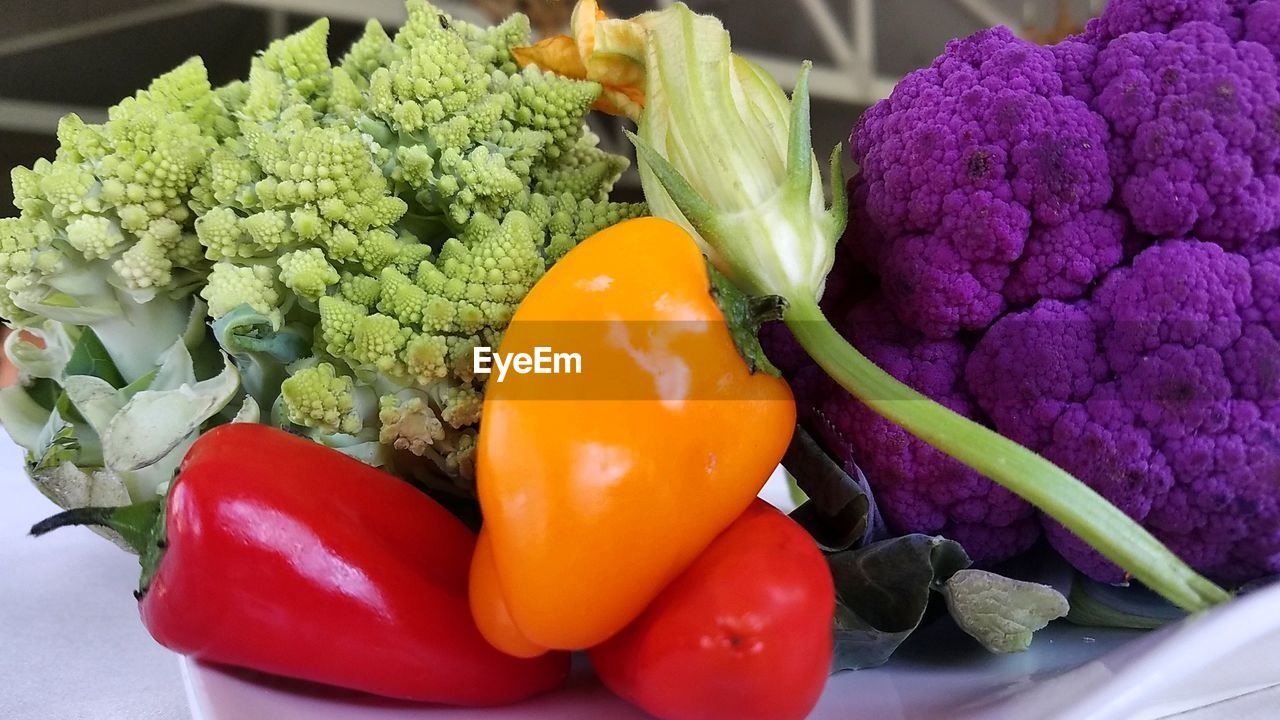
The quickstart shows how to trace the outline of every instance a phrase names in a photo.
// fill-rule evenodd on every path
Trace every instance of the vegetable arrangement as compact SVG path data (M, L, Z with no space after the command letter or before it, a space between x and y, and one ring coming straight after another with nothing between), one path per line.
M626 56L646 64L648 79L636 143L651 210L696 230L710 259L736 284L751 294L777 296L785 300L784 320L803 349L828 376L878 414L1013 492L1089 543L1098 552L1182 608L1199 611L1227 599L1226 592L1196 572L1147 531L1094 490L1022 445L928 398L882 370L841 337L818 306L828 270L834 265L836 239L843 229L846 204L840 193L833 208L826 211L810 142L806 68L802 73L789 107L778 85L751 63L730 53L728 34L715 18L697 15L681 5L634 20L645 32L625 33L609 29L615 23L580 5L575 22L580 52L588 58ZM844 186L841 168L833 153L833 186ZM614 70L606 66L601 72L606 80Z
M1139 580L1182 609L1199 612L1230 597L1204 575L1235 584L1280 571L1280 518L1274 481L1270 246L1280 239L1280 108L1272 2L1118 0L1081 36L1041 49L998 28L958 42L864 117L851 139L860 173L846 186L835 150L829 208L810 142L806 66L790 100L762 70L733 53L721 23L679 4L629 20L607 18L592 0L578 2L570 35L532 42L522 15L488 30L457 22L421 0L408 0L408 22L391 38L376 24L333 66L323 20L263 51L245 81L212 89L197 58L160 78L95 126L64 118L57 158L13 171L18 219L0 220L0 315L19 330L5 345L24 382L0 392L0 423L27 452L30 477L65 510L32 530L87 524L140 554L142 619L160 644L203 659L410 700L472 705L511 703L557 686L568 673L569 651L586 650L606 686L659 718L804 717L833 671L882 664L937 604L991 652L1015 652L1068 607L1058 592L981 567L1025 551L1041 530L1078 567L1103 581ZM603 152L582 120L591 107L632 118L647 206L607 200L627 161ZM475 349L511 358L551 347L576 353L585 369L565 375L483 373ZM781 461L809 499L789 518L754 498ZM756 338L762 323L782 319L765 334L776 368Z

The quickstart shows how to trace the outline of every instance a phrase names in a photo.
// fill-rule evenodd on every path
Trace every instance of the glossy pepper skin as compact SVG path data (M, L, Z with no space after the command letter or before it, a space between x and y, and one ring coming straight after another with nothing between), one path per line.
M726 527L745 510L782 457L794 427L796 409L788 386L775 376L748 367L713 292L707 266L693 239L676 224L648 217L622 223L590 237L566 255L538 282L517 310L498 353L532 353L538 346L579 353L582 372L577 375L509 375L502 383L489 375L477 452L477 488L485 522L473 569L472 608L487 639L507 651L528 656L539 648L584 649L600 643L624 628Z
M233 424L212 429L192 446L168 495L160 532L151 537L163 550L138 602L143 622L156 641L172 650L204 660L408 700L475 706L508 704L556 687L568 675L568 655L551 654L525 661L498 652L478 633L467 604L467 581L475 535L433 500L401 480L315 443L263 425ZM141 547L144 565L151 548Z
M813 709L827 680L833 651L832 622L836 597L828 565L812 539L799 525L764 502L758 500L726 530L626 629L589 653L600 679L615 693L662 720L800 720Z

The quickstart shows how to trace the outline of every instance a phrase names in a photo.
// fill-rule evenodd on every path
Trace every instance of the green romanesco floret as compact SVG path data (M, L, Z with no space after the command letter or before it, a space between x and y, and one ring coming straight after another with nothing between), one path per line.
M319 331L316 336L318 350L329 356L336 357L345 357L353 353L352 336L356 322L368 314L368 309L361 305L350 302L338 296L326 296L320 298L317 304L319 317Z
M317 429L326 433L355 434L362 429L363 423L355 409L356 405L353 389L353 380L349 377L336 373L334 366L328 363L320 363L314 366L299 370L283 381L280 389L288 411L288 421L300 426Z
M236 127L219 95L212 90L200 59L193 59L156 79L148 88L110 108L106 122L92 125L71 114L58 123L59 150L53 160L40 159L29 168L13 168L14 204L21 216L0 223L0 317L11 325L23 326L53 321L92 329L127 383L152 371L172 344L185 333L193 304L192 293L202 285L210 265L194 248L192 199L194 190L219 139Z
M41 276L34 265L23 269L22 292L8 299L31 315L57 314L46 302L61 308L107 308L114 303L102 284L53 281L72 267L146 301L173 281L172 267L181 266L201 275L207 268L179 251L181 237L195 218L186 204L215 144L214 134L229 121L209 84L203 64L195 58L154 81L150 87L110 109L107 123L88 125L75 115L67 115L58 126L60 147L54 161L39 160L30 168L13 169L14 201L32 253L56 254L62 262L42 264L50 270Z
M395 60L397 49L383 27L375 20L369 20L362 35L348 50L341 60L339 68L352 82L358 89L367 90L370 76L380 68L388 65Z
M280 268L279 281L297 295L313 301L324 295L329 287L339 281L340 277L338 272L326 259L324 252L318 248L310 248L291 252L281 256L277 261Z
M270 266L262 265L237 266L226 262L215 263L200 294L207 303L210 317L217 319L243 305L271 318L274 324L279 325L284 317L280 307L283 297L278 286L276 274Z
M352 328L349 357L357 367L366 367L392 376L404 375L401 353L412 335L411 329L404 327L394 318L375 313L359 319Z
M316 102L316 98L325 98L331 86L332 71L327 49L329 21L322 17L303 30L272 44L261 56L261 64L292 91L308 102Z
M608 153L598 147L599 139L594 133L587 132L564 155L556 165L540 167L533 172L533 189L537 192L548 195L569 195L576 198L589 199L602 202L606 200L608 191L628 167L629 161L624 157Z
M66 230L67 241L74 248L83 254L86 259L99 259L112 255L116 247L126 240L117 223L106 217L90 215L83 215L68 223Z
M376 304L381 294L381 287L378 279L365 275L356 275L349 273L344 273L340 279L339 288L339 295L350 302L358 304L368 308Z

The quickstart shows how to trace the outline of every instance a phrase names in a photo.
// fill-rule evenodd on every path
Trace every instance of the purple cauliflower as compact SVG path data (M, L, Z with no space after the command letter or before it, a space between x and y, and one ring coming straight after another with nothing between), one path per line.
M1236 584L1280 571L1280 69L1280 0L1115 0L1082 34L1050 47L1036 46L999 27L951 43L932 66L909 75L856 125L850 147L861 172L849 183L852 216L822 305L850 341L896 377L938 401L1039 452L1096 489L1209 577ZM976 559L990 563L1014 556L1043 535L1077 567L1098 580L1123 581L1122 571L1016 497L872 413L773 336L783 369L793 381L803 420L835 450L864 468L893 530L947 534L962 542Z

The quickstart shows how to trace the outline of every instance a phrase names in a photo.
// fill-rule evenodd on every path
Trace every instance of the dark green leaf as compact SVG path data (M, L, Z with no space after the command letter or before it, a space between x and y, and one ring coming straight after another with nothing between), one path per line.
M51 411L55 408L59 398L62 394L62 389L57 382L49 378L35 378L25 389L27 395L41 407Z
M80 444L72 425L65 425L54 433L41 455L37 456L29 452L27 458L28 471L33 474L41 473L55 468L65 462L75 462L79 456Z
M1070 622L1084 626L1138 629L1153 629L1185 617L1186 613L1173 606L1145 588L1137 585L1121 587L1099 583L1077 574L1070 593L1070 611L1067 618Z
M117 388L124 387L125 381L105 348L92 329L85 327L82 331L65 369L65 376L79 375L97 377Z
M214 334L222 348L233 357L251 354L264 355L282 364L289 364L309 354L311 347L311 333L289 324L277 331L269 318L247 305L241 305L214 322L212 326Z
M805 429L798 426L783 460L783 465L795 480L798 487L809 499L790 515L813 536L825 552L838 552L879 539L883 531L883 524L865 477L856 466L850 465L853 475L842 469Z
M159 375L160 369L157 367L128 385L122 389L122 394L126 400L140 392L149 389Z
M65 392L61 392L56 401L53 409L66 421L73 424L84 425L86 421Z
M833 671L871 667L884 663L907 636L917 628L923 619L933 591L939 588L956 572L969 566L969 558L959 543L940 537L916 534L881 541L865 547L828 555L837 594Z

